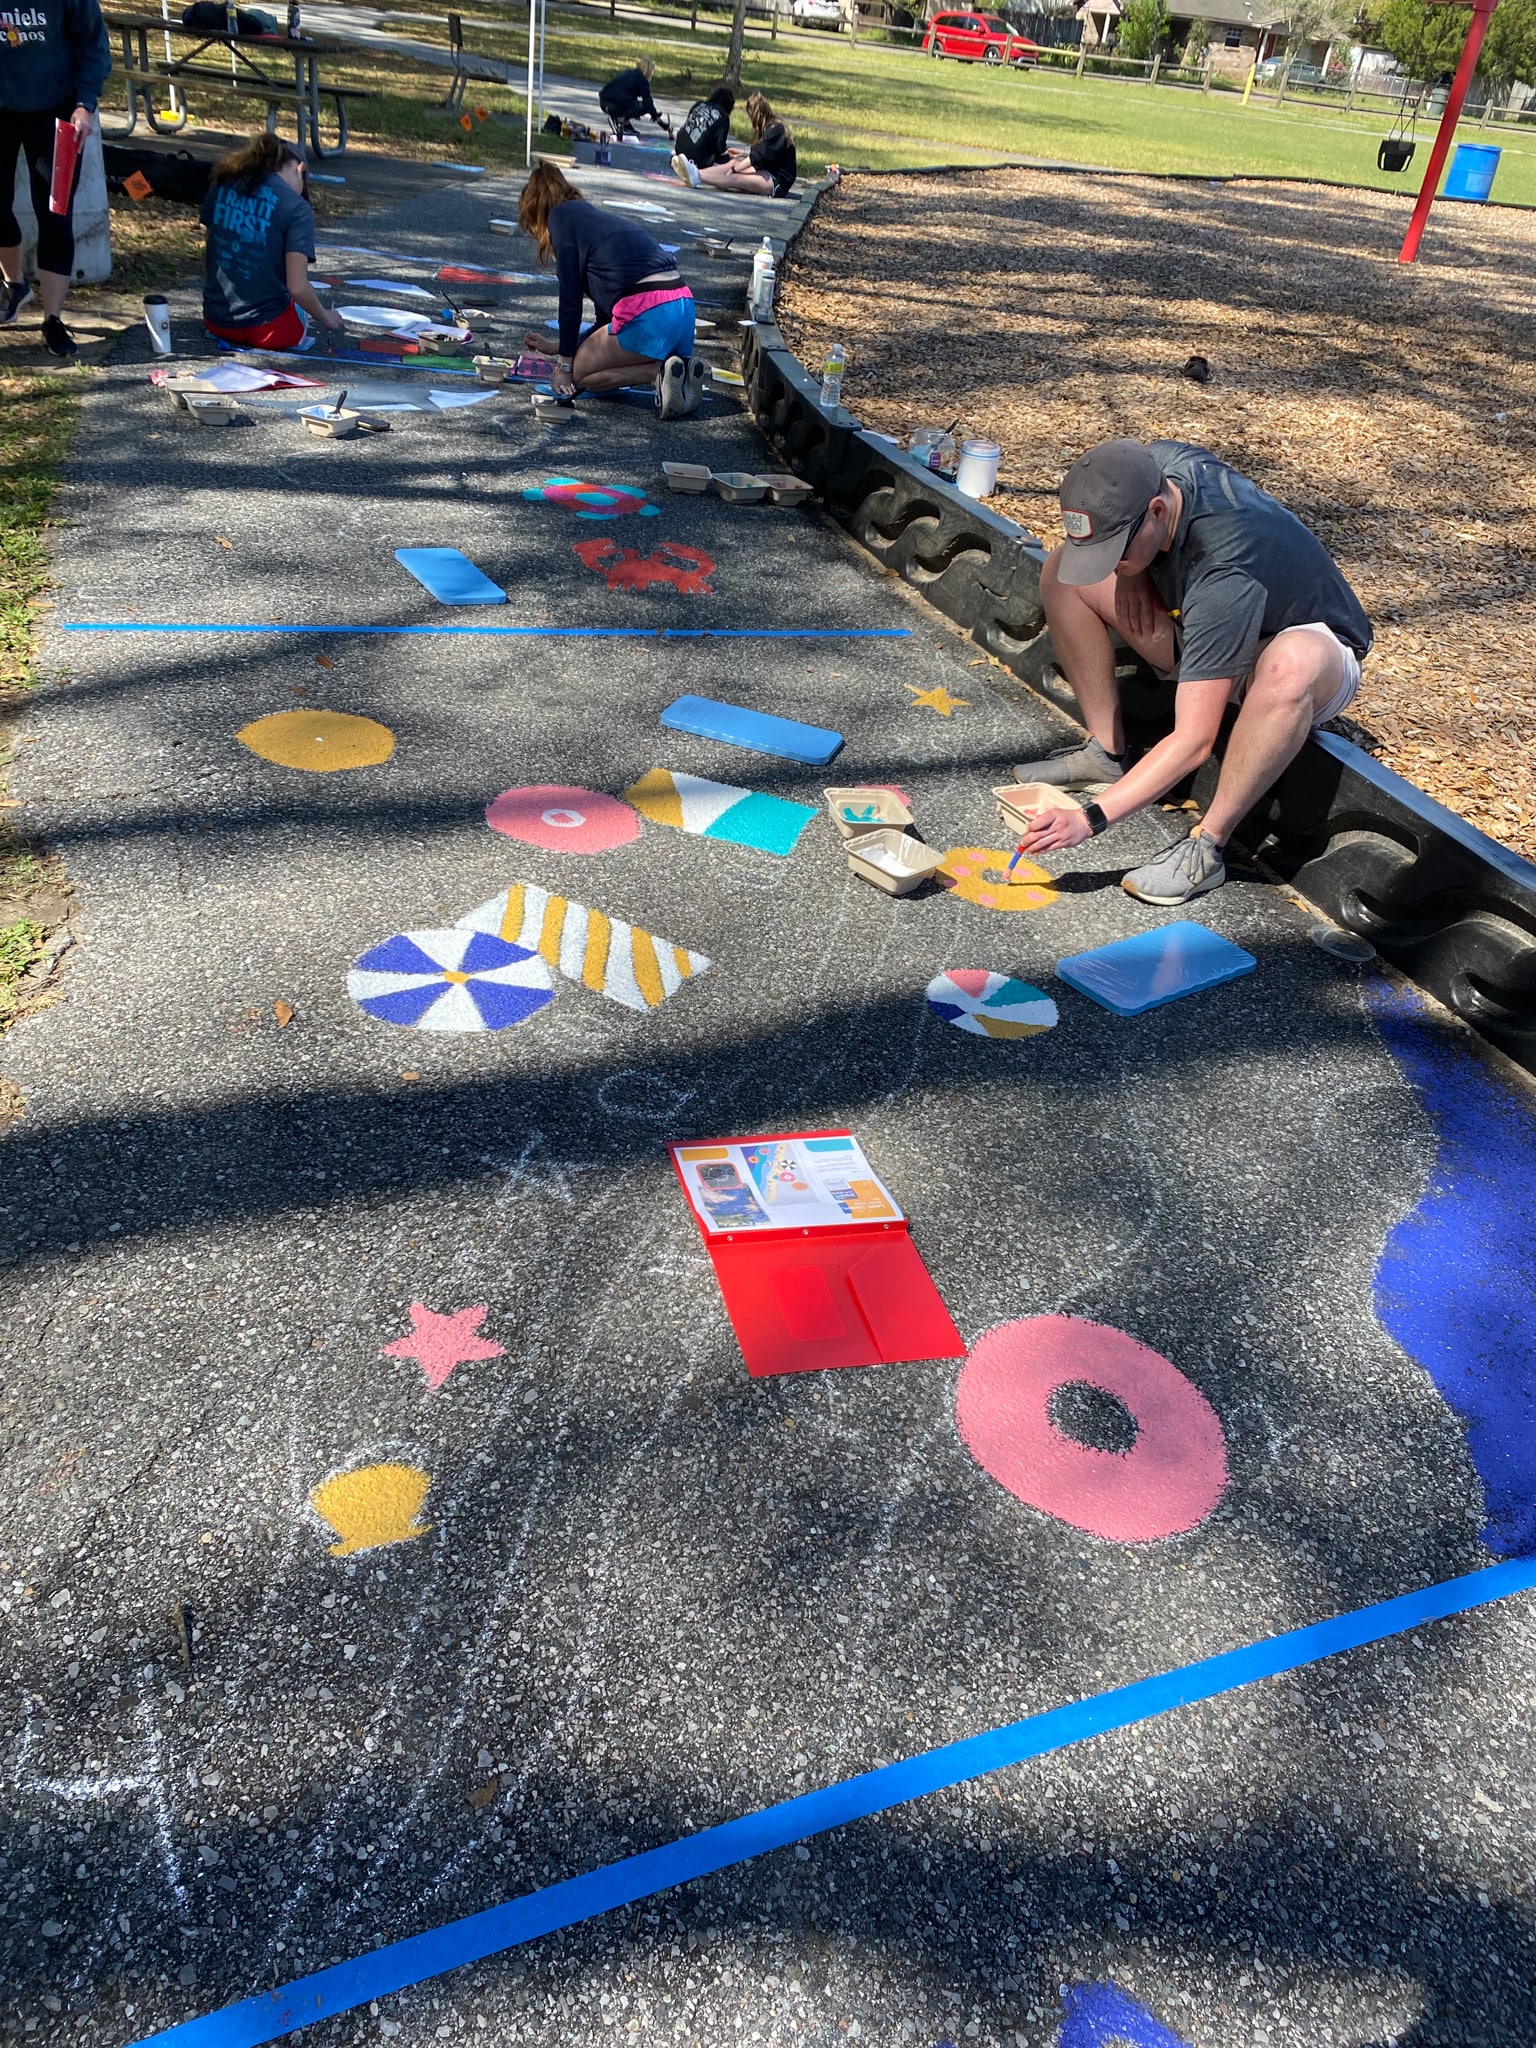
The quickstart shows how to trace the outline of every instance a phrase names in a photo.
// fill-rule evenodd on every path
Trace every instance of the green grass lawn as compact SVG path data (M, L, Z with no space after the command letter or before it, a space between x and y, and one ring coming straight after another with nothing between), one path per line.
M1210 93L1072 75L1057 69L1002 73L979 66L935 61L890 45L825 37L752 35L742 82L763 89L794 126L804 169L819 169L828 161L887 169L974 160L970 153L987 151L1155 173L1290 176L1414 193L1428 155L1434 125L1421 126L1416 162L1402 178L1377 171L1376 146L1391 125L1387 114L1289 100L1282 108L1256 98L1246 109L1235 92ZM713 82L727 42L724 28L701 26L696 37L663 22L648 37L641 24L554 16L549 26L548 70L598 82L646 50L657 58L659 91L690 96ZM1501 201L1536 205L1536 129L1520 132L1464 124L1460 139L1495 143L1505 151L1494 190ZM506 31L476 30L471 47L515 59L525 46L516 8L505 12Z

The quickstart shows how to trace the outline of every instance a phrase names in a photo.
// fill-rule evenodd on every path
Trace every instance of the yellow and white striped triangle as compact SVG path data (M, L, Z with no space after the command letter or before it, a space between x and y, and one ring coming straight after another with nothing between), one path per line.
M644 1012L655 1008L685 982L709 970L710 959L631 924L529 884L516 884L457 920L458 926L486 932L536 952L562 975L632 1009Z

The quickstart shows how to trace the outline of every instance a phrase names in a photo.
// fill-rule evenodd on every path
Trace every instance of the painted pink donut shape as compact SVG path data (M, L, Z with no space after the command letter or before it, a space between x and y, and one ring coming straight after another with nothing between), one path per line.
M535 785L510 789L497 796L486 808L486 820L493 830L524 843L548 850L592 854L627 844L640 836L640 817L629 805L609 795L573 786Z
M1228 1476L1223 1428L1211 1404L1170 1361L1114 1328L1065 1315L1019 1319L990 1330L973 1348L960 1376L956 1402L957 1428L970 1453L992 1478L1026 1504L1107 1541L1150 1542L1190 1531L1208 1516L1225 1491ZM1058 1388L1084 1382L1122 1401L1138 1425L1135 1444L1125 1453L1101 1451L1068 1438L1050 1419L1050 1403Z

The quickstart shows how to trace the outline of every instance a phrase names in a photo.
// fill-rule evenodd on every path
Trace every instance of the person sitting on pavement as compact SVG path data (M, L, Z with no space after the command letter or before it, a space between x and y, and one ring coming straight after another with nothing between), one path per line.
M657 67L650 57L642 57L635 65L612 78L599 92L598 105L611 124L614 137L621 140L634 132L633 124L641 117L648 118L670 135L671 124L655 107L650 85Z
M205 328L211 335L240 347L303 351L315 345L307 325L312 320L329 333L343 329L342 317L322 305L309 279L309 265L315 259L314 216L307 195L307 170L302 152L272 134L263 132L215 164L200 215L206 234L203 306Z
M674 172L693 187L707 186L725 191L783 198L789 196L797 175L796 151L791 131L777 118L763 93L753 92L746 103L754 138L750 148L731 144L725 161L701 168L682 154L673 157Z
M536 245L542 263L554 263L558 280L558 358L550 380L557 395L569 397L580 391L603 393L654 381L663 418L696 411L705 384L703 363L694 357L695 303L674 262L639 224L590 203L553 163L536 164L525 185L518 208L518 224ZM583 297L590 297L597 313L594 328L581 335ZM535 351L546 345L540 336L529 334L526 344Z
M675 135L676 151L672 159L673 170L680 178L688 175L680 166L688 162L700 170L723 162L727 156L731 115L735 105L735 96L730 88L722 84L715 87L705 99L694 103Z
M1041 596L1058 664L1075 696L1089 736L1084 744L1014 768L1015 779L1099 794L1084 807L1043 810L1020 844L1029 856L1072 847L1158 800L1213 754L1228 705L1237 706L1213 800L1189 837L1122 878L1125 890L1148 904L1175 907L1225 881L1223 850L1232 832L1300 751L1310 732L1338 715L1354 699L1373 636L1366 613L1326 548L1289 509L1203 447L1179 441L1137 442L1118 438L1091 449L1074 465L1059 488L1066 537L1041 570ZM1165 679L1177 678L1174 730L1132 764L1128 756L1116 682L1112 631Z
M0 270L4 283L0 325L10 325L34 295L25 278L21 230L12 202L18 150L25 160L37 233L37 277L43 312L41 336L48 353L64 360L77 354L77 345L60 317L74 272L73 206L80 173L78 160L65 214L53 214L49 208L57 120L71 124L82 148L97 123L98 96L112 68L110 39L97 0L32 0L26 9L0 15Z

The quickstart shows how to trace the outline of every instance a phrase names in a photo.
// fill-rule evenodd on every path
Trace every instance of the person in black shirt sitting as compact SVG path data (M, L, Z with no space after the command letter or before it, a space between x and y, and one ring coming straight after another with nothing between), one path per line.
M727 155L731 114L735 104L734 93L726 85L718 85L705 100L694 103L677 133L673 169L681 179L689 175L682 167L688 163L700 170L723 162Z
M747 193L781 198L789 196L797 175L796 149L790 129L776 117L764 94L753 92L746 102L754 136L750 149L733 146L724 162L702 168L676 155L673 160L674 172L693 186L708 186L736 193Z
M694 412L703 393L704 366L694 355L695 305L672 260L640 225L590 204L553 163L537 164L525 184L518 210L518 224L535 244L542 262L555 264L559 286L558 357L550 380L555 393L568 399L580 391L603 393L654 382L663 418ZM584 337L580 331L583 299L591 297L597 322ZM545 338L530 332L525 344L537 353L547 346Z
M635 66L620 73L603 86L598 97L599 107L611 123L615 138L620 139L633 132L633 123L642 116L650 119L670 135L672 126L656 109L650 89L655 70L654 59L640 58Z

